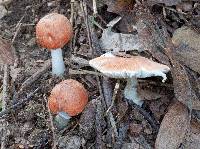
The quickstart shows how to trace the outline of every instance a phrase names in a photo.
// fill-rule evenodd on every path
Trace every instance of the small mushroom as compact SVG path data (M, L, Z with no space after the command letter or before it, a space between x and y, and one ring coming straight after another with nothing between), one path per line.
M111 53L107 53L105 54L89 61L90 66L91 66L99 71L105 75L112 78L124 78L128 81L125 88L124 93L125 98L131 100L135 103L140 106L142 106L143 102L137 94L137 87L138 81L137 83L137 78L143 78L155 76L159 76L163 78L162 83L163 81L164 83L167 78L165 73L167 73L170 69L168 66L161 64L155 62L144 57L140 56L133 56L128 58L122 57L118 57L114 55Z
M52 89L51 94L48 100L48 106L51 112L59 115L56 116L56 118L58 123L63 123L67 124L68 120L72 117L70 116L75 116L82 112L88 102L88 95L87 91L82 84L77 81L72 79L68 79L63 81L58 84ZM61 127L63 127L66 125L61 124Z
M50 50L51 51L52 61L52 74L57 76L61 76L64 74L65 68L64 62L63 59L62 52L61 48L67 43L68 43L70 39L71 39L73 34L73 30L72 25L71 25L69 20L63 15L55 13L50 13L52 14L49 14L40 19L41 20L37 23L36 30L36 37L37 41L41 46Z

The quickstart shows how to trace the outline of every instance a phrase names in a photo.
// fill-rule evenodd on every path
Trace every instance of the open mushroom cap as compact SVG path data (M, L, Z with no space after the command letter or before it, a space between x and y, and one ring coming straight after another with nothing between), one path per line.
M134 56L127 58L123 57L119 57L115 56L111 53L107 53L105 54L89 61L90 66L91 66L99 71L105 75L109 77L116 78L130 78L134 77L139 78L144 78L148 77L157 76L163 77L163 82L167 79L165 73L166 73L171 69L167 66L162 64L160 64L144 57L140 56Z
M72 37L73 33L73 29L71 24L69 20L63 15L56 13L51 13L40 19L41 20L37 23L36 30L36 34L37 42L43 47L49 49L53 49L62 48Z
M10 65L14 64L15 58L14 50L12 49L15 47L12 47L11 43L10 43L6 40L0 37L0 64L6 64Z
M66 112L69 116L73 116L77 115L82 112L88 102L88 95L87 91L82 84L77 81L72 79L67 79L69 80L65 80L56 85L51 92L51 94L48 100L48 105L51 111L51 112L55 113L62 112Z

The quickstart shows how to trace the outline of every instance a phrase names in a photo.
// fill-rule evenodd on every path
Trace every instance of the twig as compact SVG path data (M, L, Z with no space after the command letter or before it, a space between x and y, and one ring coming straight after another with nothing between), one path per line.
M97 5L96 0L93 0L93 14L95 17L98 13L97 9Z
M0 117L4 116L5 115L10 113L11 111L16 109L20 106L24 104L29 101L30 101L31 97L35 95L35 93L37 93L40 88L37 88L37 89L33 91L33 92L28 95L27 96L25 99L19 100L19 102L10 107L6 109L3 109L0 113Z
M69 74L81 74L79 75L83 74L81 75L86 74L88 74L98 76L104 76L102 74L97 72L85 70L77 70L69 69Z
M19 21L16 26L15 25L16 30L11 42L12 42L12 45L14 43L17 36L20 30L23 23L21 23L25 16L25 14L24 14ZM17 51L14 47L13 50L14 48L15 59L14 66L17 67L19 63L19 54L18 56Z
M113 135L112 136L113 140L113 144L115 144L115 142L117 142L119 136L118 133L115 120L113 115L110 110L108 113L110 123L112 127L111 128L113 131Z
M8 95L8 90L9 86L8 88L9 80L9 67L10 66L6 65L4 67L4 71L3 86L3 90L2 105L2 110L5 110L3 111L7 110L8 98L9 98ZM6 147L5 148L6 144L7 130L8 121L7 123L6 119L4 119L2 120L3 126L3 131L4 129L2 136L1 145L1 149L5 149Z
M71 0L70 5L71 3L71 12L70 21L73 26L74 20L74 4L75 0Z
M102 139L102 130L101 126L102 118L102 105L101 100L97 100L96 105L96 115L95 119L96 133L97 134L96 139L96 147L97 149L101 149L103 148Z
M69 73L68 68L69 68L71 64L71 60L72 54L74 50L74 43L73 45L74 38L77 38L74 36L73 36L71 41L70 39L69 47L70 47L69 51L70 49L69 56L69 64L67 69L67 73ZM70 4L71 6L71 10L70 21L73 28L74 28L74 4L75 0L71 0ZM74 33L75 35L75 30Z
M106 80L104 77L103 84L103 91L104 99L106 102L106 107L109 107L111 104L111 100L113 95L112 94L112 90L111 85L108 79ZM119 137L118 133L115 120L113 115L111 111L108 111L107 115L106 115L108 118L108 120L112 130L112 140L113 146L117 140L118 142L118 135Z
M53 140L53 146L52 144L53 147L51 148L56 149L56 145L57 145L56 141L55 128L53 122L53 118L51 114L51 112L49 108L47 102L48 104L47 99L45 95L44 97L46 104L47 110L48 108L49 119L51 127L52 134Z
M111 102L112 97L112 93L113 95L112 90L112 86L110 82L110 79L107 77L103 77L102 82L103 93L106 104L106 109L108 109L108 108L111 104L112 100Z
M87 6L84 0L81 0L81 6L84 16L84 20L86 27L87 31L87 35L90 49L90 54L93 54L93 49L91 36L91 32L89 24L88 15L87 10Z
M10 66L6 65L4 67L4 71L3 86L3 91L2 106L2 110L6 110L6 109L8 102L8 91L9 77L9 67Z
M83 58L72 55L71 54L71 58L69 59L65 59L65 63L69 65L72 63L76 63L80 66L78 67L81 67L89 66L89 61Z
M117 94L119 90L119 83L118 81L115 85L114 92L113 93L111 105L109 107L106 112L106 114L111 110L114 104L116 97Z
M20 30L22 23L21 23L25 16L25 14L24 14L19 21L16 26L16 31L12 39L12 42L13 44L15 40L18 34L18 33Z

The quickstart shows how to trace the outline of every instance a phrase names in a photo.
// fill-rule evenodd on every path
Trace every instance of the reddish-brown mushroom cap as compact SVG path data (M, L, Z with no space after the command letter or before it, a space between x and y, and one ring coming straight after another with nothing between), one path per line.
M55 113L62 112L62 111L67 113L69 116L73 116L77 115L82 112L86 105L88 101L88 96L87 91L82 84L77 81L72 79L67 79L69 80L65 80L56 85L51 92L51 94L48 101L48 105L51 111L51 112Z
M63 15L55 13L50 13L52 14L49 14L40 19L41 20L37 23L36 30L36 38L38 43L43 47L49 49L54 49L61 48L71 39L73 34L73 30L72 25L71 25L69 20Z

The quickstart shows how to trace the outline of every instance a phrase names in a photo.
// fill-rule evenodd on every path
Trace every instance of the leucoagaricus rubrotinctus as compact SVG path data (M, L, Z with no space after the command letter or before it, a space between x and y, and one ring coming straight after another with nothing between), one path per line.
M88 95L87 91L82 84L77 81L72 79L68 79L63 81L58 84L52 89L51 94L48 100L48 106L51 112L57 114L57 118L59 122L59 119L70 119L71 116L75 116L82 112L87 104L88 102Z
M136 104L140 106L142 106L143 102L137 94L137 82L138 84L137 78L143 78L155 76L159 76L163 78L162 82L164 82L167 78L165 73L166 73L171 69L167 66L162 64L160 64L144 57L140 56L132 56L127 58L125 57L118 57L114 55L111 53L107 53L105 54L89 61L90 66L91 66L99 71L105 75L112 78L123 78L127 80L127 83L125 88L124 93L125 98L131 100Z
M36 26L36 38L38 43L44 48L46 48L51 51L52 61L52 74L57 76L61 76L64 74L65 68L64 62L63 59L62 52L61 48L67 43L69 42L73 35L73 29L71 24L70 23L70 22L64 15L56 13L51 13L47 15L40 19Z

